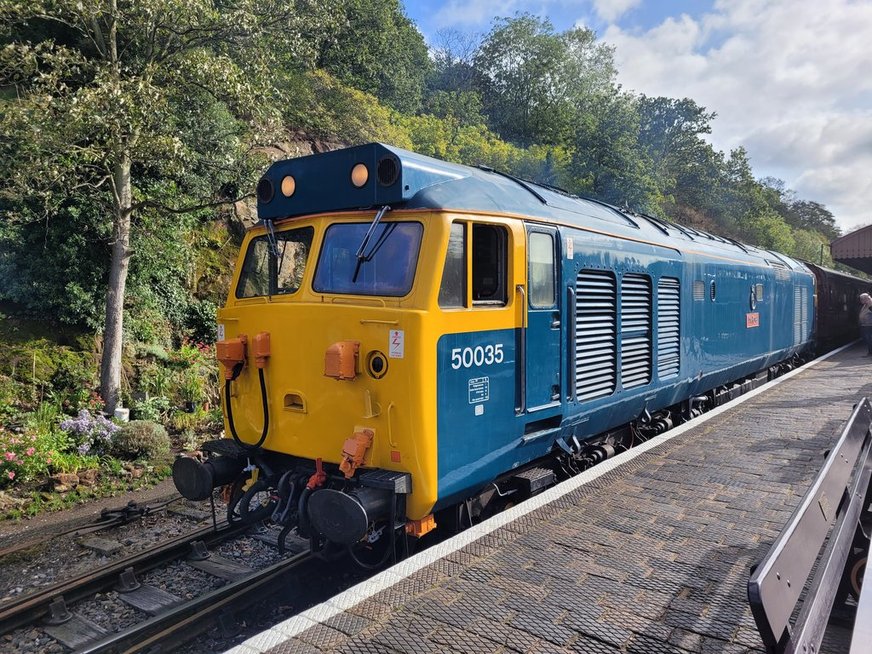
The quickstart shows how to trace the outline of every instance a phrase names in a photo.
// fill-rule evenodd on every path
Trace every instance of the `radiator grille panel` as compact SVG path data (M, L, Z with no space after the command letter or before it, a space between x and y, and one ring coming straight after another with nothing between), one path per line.
M647 384L651 379L651 324L652 320L651 303L651 289L650 280L647 276L635 274L627 274L622 277L621 288L621 383L623 388L633 388Z
M798 345L801 341L802 331L802 289L798 286L794 286L794 345Z
M613 274L606 272L583 270L578 273L576 284L576 344L576 395L579 401L607 396L615 390L616 382L616 284Z
M796 288L800 298L799 323L799 339L797 343L805 341L809 336L810 332L808 302L808 293L806 293L802 287L798 286Z
M672 278L661 278L658 283L658 303L657 326L658 339L657 360L658 377L662 379L677 376L680 368L680 284L678 279Z

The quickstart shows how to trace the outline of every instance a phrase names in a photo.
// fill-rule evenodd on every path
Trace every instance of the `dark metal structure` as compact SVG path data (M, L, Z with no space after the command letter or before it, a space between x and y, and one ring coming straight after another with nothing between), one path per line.
M834 260L866 273L872 275L872 225L855 230L837 239L830 244L831 254Z
M748 586L749 603L767 652L818 652L834 605L843 604L850 592L862 598L854 622L859 626L872 624L872 602L868 602L870 591L860 594L860 575L869 553L869 526L870 480L872 476L872 433L872 406L865 397L856 407L845 429L793 515L763 560L752 573ZM816 565L816 572L802 602L796 621L791 625L790 619ZM866 651L867 643L857 643L851 654ZM819 553L825 541L827 546Z
M818 352L828 351L842 344L859 338L858 316L861 305L859 294L872 291L872 282L866 281L854 276L806 262L809 269L814 273L816 281L816 321L815 330Z

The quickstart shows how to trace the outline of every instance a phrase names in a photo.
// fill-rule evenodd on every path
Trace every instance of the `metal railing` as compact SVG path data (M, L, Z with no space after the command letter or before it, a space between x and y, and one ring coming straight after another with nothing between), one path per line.
M845 600L851 592L859 596L851 654L868 650L872 635L872 576L866 567L865 581L870 582L865 593L860 592L859 572L868 557L871 514L866 510L872 498L869 481L872 476L872 433L872 405L865 397L855 408L844 430L800 504L763 560L752 573L748 585L749 602L761 637L768 652L800 652L804 654L818 654L834 606L845 607ZM807 590L797 617L791 626L790 620L804 590ZM816 565L815 573L809 584L809 578Z

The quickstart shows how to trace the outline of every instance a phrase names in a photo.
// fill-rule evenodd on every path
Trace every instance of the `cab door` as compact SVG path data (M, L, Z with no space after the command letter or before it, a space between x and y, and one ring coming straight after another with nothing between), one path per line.
M527 229L527 301L524 341L525 378L524 383L524 407L526 412L530 413L553 407L560 403L561 337L561 319L558 288L560 252L559 235L555 229L529 225Z

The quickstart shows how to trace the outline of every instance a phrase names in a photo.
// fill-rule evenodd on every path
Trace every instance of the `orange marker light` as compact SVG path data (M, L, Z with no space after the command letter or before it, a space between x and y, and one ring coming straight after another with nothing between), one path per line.
M296 186L295 177L288 175L283 178L281 184L281 190L282 194L286 197L290 197L294 194Z

